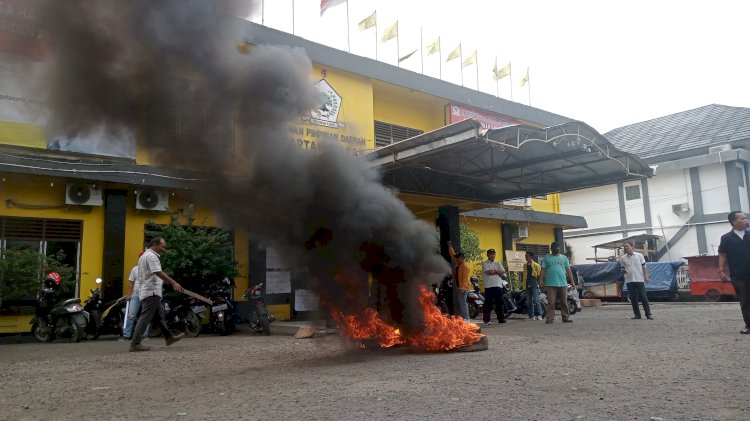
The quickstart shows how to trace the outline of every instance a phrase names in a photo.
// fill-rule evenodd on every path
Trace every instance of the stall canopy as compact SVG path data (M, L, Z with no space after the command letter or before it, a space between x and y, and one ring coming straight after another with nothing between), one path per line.
M583 122L571 122L546 128L536 128L524 125L516 125L498 129L484 130L479 122L470 119L368 152L362 156L382 172L384 183L396 188L401 192L460 199L478 202L493 203L503 200L572 190L648 177L653 171L638 158L617 149L603 136Z

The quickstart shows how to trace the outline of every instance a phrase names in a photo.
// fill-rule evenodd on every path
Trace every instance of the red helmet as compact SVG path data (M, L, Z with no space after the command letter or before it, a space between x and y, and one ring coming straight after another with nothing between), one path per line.
M46 278L47 280L51 280L54 284L54 285L58 286L60 285L62 281L61 277L58 273L54 272L52 272L48 274Z

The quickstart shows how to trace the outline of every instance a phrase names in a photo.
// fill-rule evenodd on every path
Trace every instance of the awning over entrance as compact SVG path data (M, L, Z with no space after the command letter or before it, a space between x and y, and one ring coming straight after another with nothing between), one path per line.
M476 120L466 120L367 153L362 156L382 171L384 182L402 192L489 203L496 203L502 200L566 191L642 178L652 175L652 170L638 158L617 149L605 138L585 123L572 122L541 129L523 125L511 126L500 129L484 130Z
M580 216L528 210L500 208L488 208L463 212L462 211L461 216L467 216L515 222L535 223L555 225L563 229L584 228L588 227L586 220Z

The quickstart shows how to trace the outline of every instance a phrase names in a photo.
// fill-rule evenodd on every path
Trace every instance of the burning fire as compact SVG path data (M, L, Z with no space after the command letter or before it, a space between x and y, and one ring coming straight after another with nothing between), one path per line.
M484 335L478 333L479 329L477 325L465 322L460 317L443 315L434 303L435 299L434 294L425 286L421 286L419 301L423 310L424 322L419 331L406 335L401 333L399 329L381 320L374 309L368 308L363 315L347 315L336 309L332 310L332 315L338 323L340 335L359 341L361 346L366 347L365 341L377 342L378 346L387 348L403 344L427 351L434 352L446 351L473 344L479 341Z

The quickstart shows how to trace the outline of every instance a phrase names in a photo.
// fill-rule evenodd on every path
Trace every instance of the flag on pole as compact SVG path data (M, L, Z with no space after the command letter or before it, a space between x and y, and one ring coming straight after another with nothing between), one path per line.
M386 42L394 38L398 37L398 22L397 20L394 24L385 29L384 33L381 38L381 42Z
M427 46L427 54L430 55L440 52L440 37L438 37L435 41Z
M520 81L520 86L522 87L526 85L529 81L529 69L527 66L527 71Z
M446 60L446 62L460 57L461 55L461 44L459 44L459 46L452 51L448 56Z
M497 60L493 69L493 77L495 80L499 80L509 75L510 73L511 68L511 64L509 63L505 66L501 68L498 69Z
M464 60L462 64L462 68L476 63L477 57L477 50L475 50L469 57Z
M376 26L376 15L377 11L374 11L371 15L364 19L358 24L360 31L364 31L368 29Z
M399 58L399 63L405 60L406 60L416 53L419 50L417 49L416 49L411 52Z
M320 15L322 16L326 10L332 7L345 3L348 0L321 0L320 5Z

